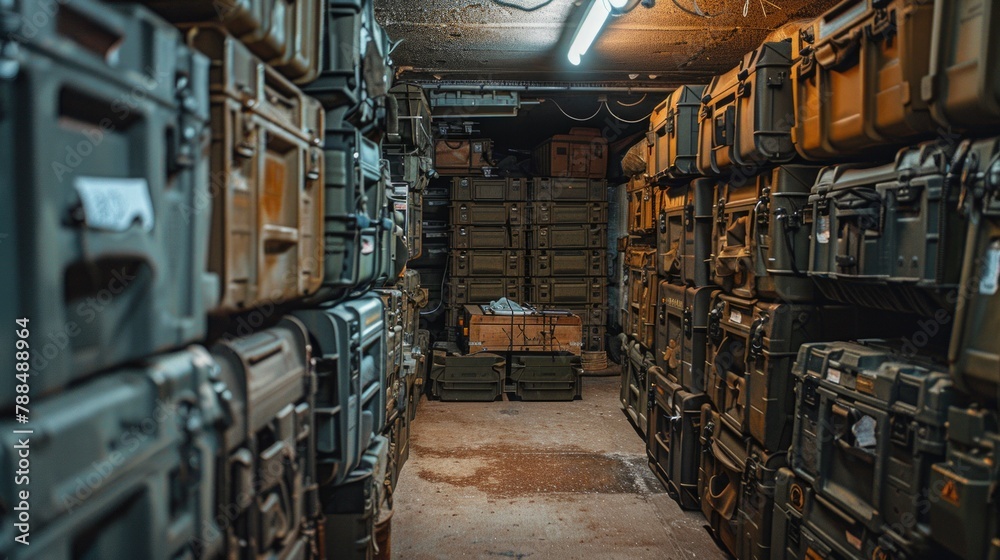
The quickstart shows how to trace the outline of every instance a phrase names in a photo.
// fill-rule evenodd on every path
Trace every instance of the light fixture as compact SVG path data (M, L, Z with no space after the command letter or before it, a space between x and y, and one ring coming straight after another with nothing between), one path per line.
M580 65L581 57L587 52L611 13L613 9L621 9L625 7L629 0L593 0L580 25L577 30L568 53L568 59L572 65Z

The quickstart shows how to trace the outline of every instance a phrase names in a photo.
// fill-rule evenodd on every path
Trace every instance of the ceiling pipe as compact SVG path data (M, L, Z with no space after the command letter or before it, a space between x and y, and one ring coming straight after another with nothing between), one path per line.
M572 93L581 92L628 93L672 93L677 87L653 86L609 86L572 84L562 85L505 84L487 84L474 82L464 83L450 83L444 84L430 81L410 80L411 83L415 83L428 90L445 91L502 91L543 92L547 93L560 92Z

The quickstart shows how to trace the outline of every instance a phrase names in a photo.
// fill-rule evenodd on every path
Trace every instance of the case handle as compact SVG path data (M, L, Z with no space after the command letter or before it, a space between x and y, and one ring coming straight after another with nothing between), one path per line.
M856 63L856 58L859 54L864 33L862 29L858 28L841 37L832 38L826 43L815 49L814 57L816 62L820 67L831 70L841 69Z

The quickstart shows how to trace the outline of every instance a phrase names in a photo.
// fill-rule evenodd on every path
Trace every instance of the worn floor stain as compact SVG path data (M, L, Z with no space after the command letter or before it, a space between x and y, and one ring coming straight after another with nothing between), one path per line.
M617 378L585 378L582 400L571 402L524 402L462 403L422 402L412 429L410 458L404 467L394 495L392 556L399 560L427 560L467 558L506 560L598 558L604 560L724 559L724 555L706 531L704 518L698 513L681 511L649 470L643 442L620 409Z
M473 487L494 499L553 493L640 493L650 491L652 474L646 475L646 456L594 453L570 448L557 451L541 451L523 446L497 445L488 447L453 449L444 451L414 446L414 450L424 457L456 461L471 460L477 464L473 472L464 474L433 463L417 472L421 479L434 483L442 483L461 488Z

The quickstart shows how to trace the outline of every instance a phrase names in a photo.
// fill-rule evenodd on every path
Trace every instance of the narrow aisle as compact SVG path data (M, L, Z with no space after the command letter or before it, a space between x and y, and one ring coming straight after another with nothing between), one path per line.
M584 400L566 403L520 402L469 403L422 401L411 438L411 451L397 487L392 539L393 557L400 560L467 558L583 558L635 560L643 559L726 558L709 536L700 513L681 511L648 469L643 443L620 409L618 377L584 379Z

